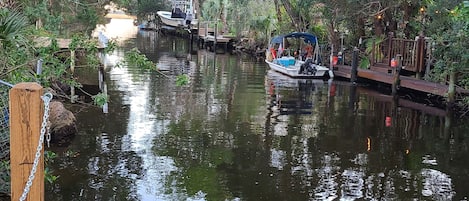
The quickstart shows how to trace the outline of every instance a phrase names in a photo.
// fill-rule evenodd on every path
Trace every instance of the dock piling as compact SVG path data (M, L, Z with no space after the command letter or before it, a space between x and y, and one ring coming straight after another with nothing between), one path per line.
M357 82L358 66L358 51L359 51L357 47L355 47L353 51L352 60L351 77L351 82L355 84Z
M392 87L392 94L393 96L397 95L397 92L400 86L400 72L402 68L402 55L398 54L396 56L398 64L398 66L397 67L393 69L393 73L394 77Z
M218 22L215 22L214 38L213 47L215 53L216 51L217 44L218 30Z

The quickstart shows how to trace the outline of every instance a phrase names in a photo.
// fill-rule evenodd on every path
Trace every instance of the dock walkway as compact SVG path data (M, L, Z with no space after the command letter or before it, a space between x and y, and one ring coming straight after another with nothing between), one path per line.
M448 85L444 84L436 83L423 80L407 76L400 76L400 87L408 88L409 89L423 92L441 96L445 97L448 92ZM380 82L388 84L393 84L395 75L392 73L374 70L362 69L359 68L357 74L358 78L363 78ZM345 65L337 65L334 69L334 76L341 77L350 79L351 75L352 67ZM457 93L464 94L469 94L469 90L464 89L460 87L456 88Z
M197 33L199 43L199 47L203 48L207 48L215 52L216 52L217 48L219 47L223 47L225 53L228 51L228 47L230 43L234 38L233 37L222 34L218 28L218 24L212 25L215 27L209 27L210 22L200 22L197 29L198 35Z
M47 47L51 45L54 39L47 37L39 37L34 40L35 44L36 42L35 46L38 47ZM69 45L71 44L72 40L73 39L57 38L56 39L57 45L59 49L69 49ZM96 48L98 48L100 50L104 49L106 46L105 41L104 43L103 39L99 38L100 39L96 39Z

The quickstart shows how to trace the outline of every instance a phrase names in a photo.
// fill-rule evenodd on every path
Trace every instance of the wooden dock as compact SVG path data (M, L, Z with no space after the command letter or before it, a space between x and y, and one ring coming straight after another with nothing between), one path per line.
M213 22L201 22L198 24L197 33L197 38L199 42L199 47L204 48L206 48L212 51L216 52L218 48L223 47L224 53L228 51L229 44L235 39L231 36L225 35L219 31L219 29L217 23L214 23L213 28L209 25Z
M347 78L352 80L356 78L370 80L391 85L391 89L395 92L400 88L406 88L412 90L440 96L444 97L448 97L449 83L439 83L428 81L422 78L431 72L432 65L431 61L426 60L431 57L432 51L429 40L425 37L419 36L414 40L395 38L393 33L390 33L386 40L379 43L373 43L371 53L368 57L370 61L370 66L366 69L357 68L356 74L352 74L352 66L339 64L334 66L334 73L336 77L340 77ZM461 87L456 87L456 94L469 95L469 90ZM352 61L356 54L356 63L358 63L358 49L355 49L352 55ZM394 62L395 66L397 61L397 66L393 67L390 65Z
M448 85L444 84L436 83L423 80L412 77L406 76L400 76L400 87L408 88L409 89L414 90L445 97L448 92ZM393 84L394 80L394 74L383 70L358 69L358 78L366 79L388 84ZM334 67L334 75L337 77L341 77L351 79L352 66L342 65L338 65ZM461 94L469 94L469 90L458 87L456 91ZM377 68L375 67L370 69Z
M53 39L48 37L39 37L34 40L35 44L35 47L47 47L51 45ZM72 41L72 39L57 38L56 40L58 48L61 49L69 49L69 46ZM98 40L96 39L97 48L100 50L104 49L106 45Z

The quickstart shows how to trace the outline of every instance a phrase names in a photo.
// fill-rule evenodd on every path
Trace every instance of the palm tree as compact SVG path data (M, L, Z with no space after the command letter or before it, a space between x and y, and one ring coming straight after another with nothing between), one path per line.
M4 73L15 66L18 61L25 58L18 55L24 55L25 51L18 50L27 45L27 40L24 34L24 31L28 24L27 18L17 11L6 8L0 8L0 73Z
M28 19L16 10L11 10L3 7L0 11L0 44L4 50L9 47L13 47L22 43L27 42L23 34L23 33L28 24Z

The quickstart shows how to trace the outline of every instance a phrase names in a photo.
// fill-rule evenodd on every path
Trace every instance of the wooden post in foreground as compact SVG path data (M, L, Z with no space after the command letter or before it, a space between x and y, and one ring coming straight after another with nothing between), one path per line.
M33 164L38 145L44 110L44 105L41 97L43 94L43 87L36 83L19 83L12 88L9 93L10 121L10 156L11 178L11 200L19 200L27 183ZM44 152L42 149L40 156L39 162L37 166L37 170L26 200L31 201L44 201Z

